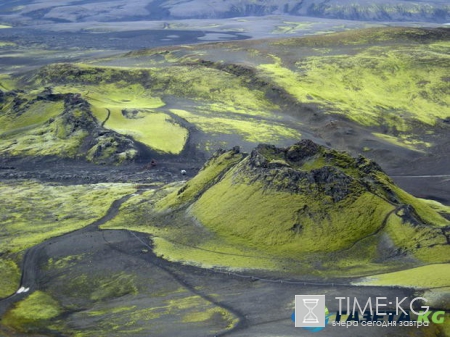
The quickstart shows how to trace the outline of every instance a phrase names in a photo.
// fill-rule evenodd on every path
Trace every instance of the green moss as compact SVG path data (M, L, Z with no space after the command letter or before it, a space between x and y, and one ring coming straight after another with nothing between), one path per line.
M32 92L25 94L9 95L6 103L0 111L0 151L6 154L16 156L53 156L73 158L83 158L95 163L110 163L119 164L125 161L130 161L136 157L138 152L130 140L115 133L108 133L100 136L98 132L99 125L91 113L90 107L83 100L75 101L76 96L65 95L65 104L62 97L53 96L57 101L45 101L39 95L42 91ZM183 146L186 139L182 139L182 144L177 144L175 136L170 143L160 137L160 134L154 132L155 140L166 142L170 147ZM155 131L151 127L149 131ZM141 140L138 134L137 140Z
M450 223L450 221L443 217L431 207L428 203L424 202L420 199L418 199L394 185L393 190L399 197L401 201L405 204L411 205L416 213L422 221L429 225L439 227L448 226Z
M124 272L119 273L101 274L94 272L88 275L86 274L79 275L66 280L64 290L64 295L77 300L81 299L95 303L106 302L125 296L135 296L138 292L134 275Z
M17 265L14 261L2 257L0 261L0 298L6 297L10 295L16 291L19 285L21 273Z
M354 159L342 152L321 149L307 158L299 161L287 160L287 152L294 158L296 151L303 154L302 145L296 145L284 150L269 146L259 146L256 154L244 157L231 151L213 157L196 177L184 184L176 184L145 196L136 196L124 204L119 215L103 228L128 228L152 234L156 253L167 260L207 267L226 267L236 269L251 269L282 270L291 266L289 261L302 261L309 264L321 261L322 266L327 265L328 271L307 270L317 274L335 275L337 270L345 270L347 275L360 275L383 270L392 270L395 263L384 266L374 263L380 256L377 246L385 240L389 240L399 252L406 253L426 262L433 263L448 261L449 249L439 227L446 224L446 220L425 204L402 191L370 161L363 158ZM396 205L386 200L396 194L400 202ZM334 200L335 195L345 191L346 196ZM297 266L295 270L305 272L307 268ZM412 225L415 217L419 222Z
M0 41L0 47L7 47L16 46L16 43L10 42L6 42ZM0 28L1 30L1 26Z
M175 122L170 116L164 113L155 111L152 109L163 107L164 103L159 97L155 97L140 84L129 84L119 82L115 84L103 84L97 85L79 86L72 84L61 86L57 86L54 91L64 93L74 92L82 94L87 101L91 104L93 113L97 120L101 123L105 122L104 127L111 129L121 134L128 135L152 148L162 152L178 154L182 151L188 136L188 131ZM107 109L111 112L108 119ZM103 81L100 76L99 81ZM91 150L95 152L96 148Z
M81 255L68 256L58 259L56 259L50 258L48 262L48 268L51 269L64 269L74 265L80 261L84 258L85 254L79 254Z
M202 322L206 322L212 320L216 322L219 320L223 322L218 324L225 325L229 329L233 328L237 323L238 319L234 317L228 312L222 308L212 308L205 311L199 312L195 312L186 314L183 318L183 322L190 323Z
M104 215L113 201L135 190L131 184L102 184L66 186L60 185L41 184L36 182L16 181L8 181L0 184L0 213L3 217L0 232L0 239L1 245L0 252L4 253L13 252L19 252L51 237L57 236L84 227Z
M426 43L417 45L412 41L416 34L421 37L422 31L388 30L380 30L354 31L319 37L290 40L300 47L314 44L325 47L348 43L362 45L351 53L346 49L335 48L335 55L311 56L299 60L294 66L275 55L273 63L258 66L262 75L267 77L286 90L299 101L320 104L330 112L340 113L363 125L386 125L395 130L405 132L414 128L413 120L417 120L425 124L434 125L436 119L448 116L447 107L450 103L448 96L449 85L441 79L445 65L448 61L448 54L438 54L431 50ZM398 38L398 43L390 42L384 46L368 47L364 43L380 41L396 41ZM436 42L431 39L427 43ZM358 38L359 33L362 37Z
M377 136L377 137L382 139L387 142L401 147L406 148L413 151L424 152L424 151L419 149L413 144L409 144L401 139L402 138L392 136L390 135L378 133L373 133L373 135Z
M51 118L55 117L63 112L64 108L63 102L49 102L39 101L33 103L31 107L21 114L17 114L17 112L11 110L10 105L2 106L0 118L0 132L5 133L5 132L12 133L23 130L23 128L27 128L42 124Z
M137 289L134 284L133 275L122 273L117 275L109 275L102 278L101 279L97 278L95 283L99 285L95 289L91 294L91 299L95 301L99 301L103 300L108 299L118 298L125 295L133 294L133 295L137 294Z
M143 113L139 118L133 119L128 119L116 110L113 110L110 118L105 125L106 128L110 128L117 132L131 136L135 139L157 150L168 153L179 154L183 149L188 136L188 131L175 122L171 117L164 113L151 112Z
M259 182L246 183L241 181L232 182L238 168L234 167L221 181L207 190L192 207L192 214L204 225L231 242L239 242L244 245L262 248L291 256L301 252L332 251L347 248L357 241L376 231L381 225L384 216L394 208L369 192L350 198L335 205L324 195L319 196L298 194L267 189Z
M280 264L266 253L239 245L227 243L222 239L204 231L201 226L187 226L183 215L179 215L167 225L162 225L165 221L159 218L161 206L168 207L168 200L164 199L166 195L179 190L184 184L173 185L158 191L147 191L143 194L134 196L122 205L119 214L109 222L101 226L102 229L126 229L151 234L154 245L154 252L159 256L167 260L209 268L216 267L224 267L234 269L244 269L248 268L278 270ZM194 192L189 192L192 197ZM179 217L180 221L174 220Z
M19 137L9 136L1 140L0 147L0 151L15 156L52 156L52 155L69 158L76 158L78 151L83 140L87 137L88 133L80 130L73 133L68 137L65 137L60 131L65 129L59 125L55 125L55 127L50 127L44 126L36 128L28 132L22 133Z
M240 108L256 110L263 110L274 107L264 96L263 91L252 90L245 86L239 77L222 71L211 68L192 66L171 66L173 67L162 69L155 69L154 75L158 78L157 86L153 88L154 90L163 89L167 94L171 94L177 96L191 97L195 99L217 101L238 109Z
M450 248L447 244L446 239L442 232L434 228L422 225L421 226L413 225L394 214L389 217L386 230L396 247L399 247L400 251L408 252L418 259L425 262L434 263L447 262L450 251Z
M353 284L364 285L373 285L396 286L410 287L420 289L425 289L439 287L446 287L450 286L450 281L449 277L450 273L450 264L434 264L401 271L373 276L366 278L361 281Z
M61 115L64 109L62 102L48 102L36 101L30 104L24 97L25 101L20 108L24 110L23 113L18 113L17 108L11 108L11 103L5 106L2 110L0 117L1 125L5 127L0 129L0 151L14 155L30 155L34 156L57 155L63 157L75 157L84 138L88 135L87 131L80 128L76 128L67 121L65 116ZM74 116L78 113L76 110L72 112L75 119L82 120L88 116Z
M182 190L175 191L171 193L156 205L158 209L162 210L179 207L185 203L192 200L197 197L202 193L218 179L218 177L243 158L241 153L236 154L230 151L213 158L205 165L201 171L184 186Z
M265 121L258 118L236 116L232 116L227 118L221 117L215 117L178 109L171 109L172 112L198 127L203 132L215 135L220 134L240 135L244 140L256 143L273 141L277 142L284 139L288 139L295 140L301 137L300 132L279 122L273 121Z
M310 171L315 169L319 169L328 164L323 156L319 156L318 158L313 158L305 162L301 167L302 170L305 170ZM347 167L349 166L344 166Z
M438 201L426 199L416 198L418 200L426 204L430 207L435 211L439 213L444 214L450 215L450 206L444 205Z
M2 288L2 293L5 297L15 291L19 287L20 272L11 257L20 252L52 237L58 236L84 227L104 215L113 201L136 190L131 184L100 184L67 186L44 184L28 181L8 181L0 184L0 216L2 225L0 227L0 254L2 255L0 281ZM62 260L52 262L51 267L64 268L67 264L74 263L79 257L68 257Z
M92 323L82 332L76 331L70 328L66 328L65 332L79 336L109 336L112 334L117 334L122 336L151 335L156 331L163 333L168 330L172 332L173 328L168 326L166 322L170 321L182 329L188 329L201 327L207 329L213 334L223 330L232 328L237 321L236 317L222 308L216 306L198 295L195 295L183 288L163 294L149 293L147 299L151 301L151 307L138 305L121 307L117 307L117 303L96 303L94 308L89 310L83 311L78 314L78 318ZM210 318L215 320L213 321L200 319L201 313L208 312Z
M252 90L246 87L239 77L216 69L192 65L187 66L175 65L169 67L145 69L94 67L82 64L74 65L60 64L45 67L33 78L29 79L30 82L47 84L51 83L60 84L59 90L67 90L71 87L77 87L93 101L109 102L132 108L154 108L159 106L148 105L148 99L152 99L154 103L160 104L153 95L160 93L182 97L187 97L197 100L216 101L237 109L264 110L275 107L264 96L264 92L257 90ZM69 84L65 89L62 85Z
M277 26L275 30L271 33L276 34L289 34L298 33L298 31L300 31L309 30L313 24L308 22L295 22L283 21L283 25L281 25Z
M189 116L187 112L175 109L171 111L207 133L241 134L245 140L255 142L286 138L299 138L299 132L280 123L274 124L270 121L261 121L261 116L277 120L279 118L271 111L277 107L266 99L263 91L248 88L247 84L237 76L217 69L193 65L185 66L175 65L170 67L135 70L128 68L116 68L94 67L83 65L57 65L42 69L36 77L35 82L48 84L56 82L55 92L78 92L92 105L94 114L101 123L106 120L106 108L112 112L104 126L123 134L127 134L157 150L178 154L182 149L187 137L187 130L178 125L176 121L164 113L150 110L163 106L160 95L188 98L199 104L195 109L201 114ZM121 113L126 110L137 112L133 118L127 118ZM70 81L61 82L61 76Z
M247 270L251 269L264 270L279 270L280 266L279 261L275 258L267 256L267 252L247 248L239 244L231 244L219 238L212 238L197 245L192 245L184 244L179 241L172 241L171 237L178 237L172 233L167 231L153 238L154 246L154 252L159 256L169 261L198 266L204 268L218 268L223 267L234 270ZM159 233L155 229L154 233Z
M88 315L91 316L102 316L108 314L117 314L134 310L137 307L135 306L127 306L123 307L119 307L113 308L110 310L106 310L98 311L92 310L88 312Z
M56 300L55 300L49 295L41 291L35 291L25 299L17 303L14 308L7 312L2 319L2 323L20 331L27 331L36 327L45 328L47 323L49 320L58 316L62 313L62 309Z
M9 75L5 74L0 74L0 88L3 90L8 91L13 90L16 86L15 80L12 79Z
M177 153L182 149L187 134L185 129L176 124L180 120L153 109L161 109L166 101L170 103L174 113L205 133L216 143L235 135L247 142L283 142L298 138L300 125L292 125L291 120L279 113L279 103L286 98L286 109L292 112L293 100L318 107L324 112L342 114L363 125L378 126L375 131L384 133L399 145L421 151L432 145L419 139L417 133L429 132L437 120L447 117L449 83L443 76L448 62L446 34L437 31L407 28L380 28L378 29L356 30L331 35L258 42L227 43L211 46L164 48L127 54L124 61L135 67L111 67L80 64L60 64L44 67L33 75L22 76L21 80L32 88L52 85L56 92L78 92L90 103L98 122L106 121L106 108L111 110L112 116L105 126L131 136L159 151ZM138 111L139 119L125 119L120 112L125 109ZM226 64L236 59L228 57L237 52L242 54L242 64ZM306 23L285 22L288 29L306 28ZM134 154L122 154L121 159L125 160ZM183 106L172 104L181 99ZM26 142L39 142L29 137ZM111 59L102 63L111 64ZM167 134L176 136L168 139Z

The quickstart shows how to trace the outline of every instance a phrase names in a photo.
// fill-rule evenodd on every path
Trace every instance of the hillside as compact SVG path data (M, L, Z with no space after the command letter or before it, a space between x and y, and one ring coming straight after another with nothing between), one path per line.
M443 226L448 226L449 222L439 215L427 205L404 192L395 185L375 163L362 157L355 159L345 154L324 148L310 141L306 140L285 149L261 144L247 156L227 152L216 157L207 163L199 175L161 201L158 206L163 209L176 209L189 206L187 213L213 232L233 242L294 258L306 253L351 251L350 256L356 251L362 250L359 258L365 258L369 261L380 261L404 255L410 255L427 262L447 262L450 247ZM242 158L236 162L236 155Z
M88 103L77 95L73 94L53 94L48 90L36 95L19 91L8 92L2 96L2 108L0 118L0 151L3 155L14 156L40 157L47 156L82 159L99 164L124 162L134 159L138 153L137 147L134 141L113 131L105 129L93 116Z
M3 97L2 114L19 127L38 126L57 115L54 109L39 107L42 102L49 107L54 105L41 99L39 104L30 104L48 90L55 95L74 95L87 103L86 107L97 125L134 143L128 150L114 149L112 163L136 157L135 151L203 158L218 149L238 144L247 152L259 143L271 143L285 147L303 137L310 138L322 145L331 144L337 149L349 151L353 154L363 153L386 168L402 168L405 162L423 158L430 164L448 149L450 83L445 75L449 58L448 54L450 34L448 29L376 28L310 37L232 42L144 50L84 63L57 63L18 75L2 76ZM10 144L5 133L0 145L8 153L15 155L30 154L29 148ZM73 148L84 148L80 138L70 138L77 143ZM35 153L42 155L59 153L51 151ZM71 152L65 149L59 155ZM35 120L34 109L39 117Z

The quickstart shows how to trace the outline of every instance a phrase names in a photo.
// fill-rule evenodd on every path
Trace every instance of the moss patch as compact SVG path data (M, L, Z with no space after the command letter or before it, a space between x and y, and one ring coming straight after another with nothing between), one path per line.
M55 300L49 295L41 291L35 291L25 299L17 303L14 308L7 312L2 319L2 323L17 330L25 332L37 328L46 328L49 320L53 319L62 313L62 309L56 300Z
M450 264L434 264L426 266L390 273L373 276L366 278L359 282L354 283L358 285L372 285L395 286L411 287L421 289L425 289L442 287L446 287L450 286Z
M18 98L9 102L1 108L2 113L0 116L0 133L14 134L28 128L31 128L41 124L47 121L51 118L53 118L62 113L64 109L64 102L36 102L32 103L32 107L25 109L25 106L22 114L18 114L10 108L13 104L17 104L21 99L25 99L27 98L18 96Z
M219 268L223 267L234 270L247 270L251 269L268 270L277 270L281 267L278 260L272 256L268 256L267 251L258 251L254 249L250 249L240 244L232 244L220 238L214 238L196 245L191 245L178 241L173 241L173 238L177 239L177 234L165 232L153 238L154 252L159 256L170 261L199 266L203 268ZM158 233L158 231L152 231Z
M301 135L299 131L293 128L287 126L283 123L269 120L262 120L259 118L246 117L237 115L225 118L225 117L212 116L201 113L194 113L189 111L178 109L171 109L172 112L188 121L190 123L196 126L205 133L214 135L221 134L240 135L244 140L255 143L273 141L278 142L284 139L291 139L293 140L300 139Z
M283 21L282 25L277 26L275 30L271 33L276 34L291 34L298 33L298 31L300 31L309 30L313 24L314 23L306 22L297 22Z
M350 118L363 125L378 125L385 123L402 132L410 128L403 118L413 118L430 125L434 125L436 118L444 118L448 116L448 112L446 108L450 103L447 93L450 89L448 85L441 80L443 67L448 60L448 56L444 54L437 55L425 46L400 46L394 49L390 46L368 48L354 55L320 56L309 57L298 62L295 68L290 68L283 65L281 60L277 58L275 63L260 66L261 71L272 78L275 82L284 88L301 102L314 102L325 105L329 111L344 113ZM432 58L436 63L428 63ZM424 63L428 64L427 68L422 67Z
M4 257L0 261L0 298L6 297L10 295L16 291L19 284L21 275L20 270L15 262Z
M0 41L0 47L9 47L16 46L16 43L10 42L6 42ZM0 28L1 30L1 26Z
M230 313L225 310L221 308L212 308L205 311L186 314L183 318L183 322L192 323L199 322L217 321L219 320L224 322L221 325L226 325L227 328L231 328L237 323L237 319L233 317Z
M3 219L0 230L1 252L8 253L21 251L54 236L60 235L84 227L104 215L113 201L135 190L131 184L108 184L78 185L68 186L44 184L33 182L8 181L0 184L0 208Z
M116 110L112 110L111 116L105 124L105 128L110 128L119 133L129 135L135 139L159 151L176 154L180 153L183 149L188 136L188 131L175 122L171 117L164 113L146 111L138 112L136 118L127 118Z
M394 185L393 188L394 192L398 195L402 202L412 206L419 217L423 222L429 225L437 227L442 227L450 225L450 221L446 219L437 212L431 205L427 202L422 201L422 199L418 199Z
M113 201L136 190L131 184L100 184L67 186L44 184L31 181L8 181L0 183L0 217L2 225L0 227L0 238L2 259L0 263L0 270L1 297L9 295L18 288L20 277L20 272L16 264L19 253L49 238L61 235L71 231L79 229L91 223L105 214ZM71 257L69 260L51 261L58 266L62 266L72 261Z
M441 214L443 214L450 215L450 206L445 205L437 201L433 200L417 198L418 199L425 203L434 210Z
M242 159L243 155L240 153L234 153L233 151L229 151L211 159L208 162L199 173L184 186L182 190L174 191L156 205L160 210L177 207L188 201L190 201L198 196L210 186L211 186L217 178Z

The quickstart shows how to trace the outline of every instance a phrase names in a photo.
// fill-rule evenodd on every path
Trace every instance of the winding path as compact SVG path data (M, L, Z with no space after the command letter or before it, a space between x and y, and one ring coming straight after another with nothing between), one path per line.
M107 112L107 116L103 122L102 122L101 126L104 127L107 121L109 120L111 113L110 109L106 108Z
M45 248L50 245L55 243L60 240L76 234L99 232L105 232L99 227L116 217L119 212L121 205L137 193L134 192L114 201L104 216L83 228L55 237L49 239L28 249L24 255L21 270L22 273L19 288L15 293L5 298L0 300L0 317L3 316L11 305L25 298L34 291L39 289L37 282L39 270L39 260ZM238 323L232 328L217 334L218 337L228 333L233 330L242 328L246 325L244 315L237 310L216 300L211 296L203 293L190 284L166 266L156 255L152 252L153 248L143 240L140 236L144 235L148 236L149 234L136 233L129 230L121 230L127 232L132 240L138 240L140 244L150 249L151 254L150 258L146 258L146 261L155 267L160 269L181 285L181 286L195 295L199 296L206 301L231 313L238 319ZM103 235L103 238L111 248L119 251L124 254L129 255L130 253L119 248L108 242Z
M0 317L3 315L11 304L19 301L37 289L36 279L39 271L38 265L38 261L41 253L45 247L52 244L65 237L78 233L85 233L98 231L100 226L114 218L118 213L121 205L129 199L134 194L129 194L119 199L114 201L104 216L85 227L74 231L69 232L59 236L51 238L28 249L24 255L21 270L22 274L18 291L6 298L0 300ZM27 292L18 292L22 288L29 289Z

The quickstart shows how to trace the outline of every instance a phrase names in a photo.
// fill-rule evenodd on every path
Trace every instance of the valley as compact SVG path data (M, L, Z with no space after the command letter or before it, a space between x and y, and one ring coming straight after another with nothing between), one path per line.
M312 332L293 326L294 295L326 294L327 324L318 336L349 336L349 330L332 324L356 319L347 313L338 316L335 296L356 297L362 303L377 297L406 298L404 305L417 309L425 303L444 320L420 327L404 325L394 303L386 306L399 326L351 326L351 336L450 336L450 160L447 154L450 149L450 31L447 25L449 8L444 1L350 3L331 1L272 2L226 1L203 6L200 1L69 1L61 2L20 0L0 5L0 336L139 336L307 336ZM380 319L361 315L359 323ZM427 300L413 303L417 296Z

